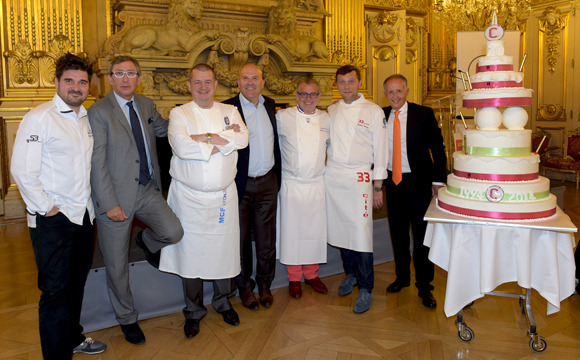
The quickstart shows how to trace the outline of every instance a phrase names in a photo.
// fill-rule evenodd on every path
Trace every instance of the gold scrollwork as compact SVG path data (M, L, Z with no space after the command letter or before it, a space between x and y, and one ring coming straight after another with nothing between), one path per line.
M154 77L154 82L160 84L165 81L168 89L175 93L182 95L188 95L190 94L189 90L187 86L187 82L189 79L189 70L185 70L178 73L157 73Z
M397 55L396 49L391 46L387 45L385 45L375 49L374 48L373 58L380 61L385 62L389 61L394 58L398 56Z
M413 18L409 17L406 21L406 46L410 47L414 45L415 44L418 37L419 31L419 27Z
M539 108L538 112L541 119L538 120L541 120L552 121L560 119L560 118L564 113L565 111L560 104L544 104Z
M561 11L554 6L546 7L540 19L540 30L546 34L545 44L547 51L546 55L549 67L548 70L551 74L554 74L557 60L560 55L558 51L561 43L561 35L566 25L566 18L561 16Z
M390 42L392 40L397 36L400 39L401 36L399 23L401 19L399 17L396 13L390 13L386 11L383 11L377 15L373 17L369 16L368 21L370 25L369 28L371 32L377 41L384 43Z
M38 79L37 77L38 71L38 62L36 54L32 50L31 45L25 39L21 39L16 45L14 50L6 50L3 54L8 60L10 66L9 70L15 83L20 85L25 83L32 84L36 83Z
M417 50L411 49L406 49L405 56L406 65L407 64L411 64L416 61L417 61L418 57Z

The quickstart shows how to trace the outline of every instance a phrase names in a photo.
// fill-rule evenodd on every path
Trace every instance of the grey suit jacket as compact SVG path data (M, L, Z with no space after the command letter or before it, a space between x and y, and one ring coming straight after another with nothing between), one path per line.
M92 105L88 110L88 115L94 138L94 147L92 159L91 178L92 192L97 214L101 215L119 205L129 217L135 209L136 197L139 184L139 156L132 131L129 123L118 103L113 91L104 98ZM156 111L152 100L146 97L135 94L134 99L140 115L145 134L155 178L160 189L162 188L156 145L156 137L167 137L168 122Z

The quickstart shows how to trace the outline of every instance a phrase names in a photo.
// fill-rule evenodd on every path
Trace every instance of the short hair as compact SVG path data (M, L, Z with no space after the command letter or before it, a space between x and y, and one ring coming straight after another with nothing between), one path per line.
M296 91L298 92L299 89L302 84L310 85L314 84L317 85L317 90L320 94L320 83L316 80L312 78L308 78L304 77L298 80Z
M346 75L352 72L353 71L355 72L358 80L360 81L361 79L361 74L359 68L353 65L348 64L350 65L345 65L336 70L336 77L338 80L338 75Z
M201 63L192 67L192 68L189 75L189 79L191 80L191 75L194 69L195 70L205 72L210 71L212 74L214 80L216 80L215 74L213 70L210 66L206 64Z
M60 81L61 78L64 72L68 70L78 70L87 72L89 82L93 74L93 67L91 63L80 57L75 55L69 52L57 59L55 63L55 77Z
M137 72L139 75L141 74L139 62L134 58L132 56L124 55L120 55L115 57L114 57L109 66L109 75L112 75L113 67L118 64L125 62L131 62L135 65Z
M408 87L408 83L406 78L404 75L400 74L393 74L388 77L387 77L383 83L383 86L385 90L386 88L386 84L389 80L394 79L400 79L404 81L405 87L406 88Z

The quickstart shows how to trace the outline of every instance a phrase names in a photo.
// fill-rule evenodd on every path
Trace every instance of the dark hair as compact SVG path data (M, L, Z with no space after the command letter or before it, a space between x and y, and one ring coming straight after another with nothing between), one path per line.
M112 70L114 66L121 63L130 61L131 62L135 65L138 75L142 74L141 73L140 70L140 66L137 60L134 58L130 56L126 55L120 55L118 56L114 57L109 66L109 75L112 75Z
M89 82L93 74L93 68L92 64L88 62L84 59L78 56L74 55L69 52L57 59L55 63L55 77L60 81L61 78L64 72L68 70L78 70L87 72Z
M215 80L216 79L215 74L213 70L209 65L201 63L194 65L190 72L189 77L190 81L191 79L191 75L194 69L195 70L205 72L209 71L211 72L214 79Z
M311 85L313 84L317 85L318 90L316 91L320 92L320 85L318 81L313 78L311 78L303 77L298 80L297 85L296 91L298 92L299 89L301 84Z
M405 76L401 74L393 74L388 77L387 77L383 83L383 87L386 88L386 84L389 80L394 79L400 79L404 81L405 87L406 89L408 85L407 80Z
M359 68L353 65L345 65L341 67L336 71L336 78L338 78L338 75L346 75L354 71L356 74L357 78L360 82L361 78L361 76Z

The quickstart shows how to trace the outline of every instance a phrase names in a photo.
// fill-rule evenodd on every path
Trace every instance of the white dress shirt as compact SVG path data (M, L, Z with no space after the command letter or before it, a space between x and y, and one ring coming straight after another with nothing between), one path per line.
M401 142L400 140L401 148L401 155L402 173L407 173L411 172L407 155L407 145L406 138L407 124L408 106L408 102L404 102L406 103L401 107L399 115ZM393 138L392 134L394 134L393 129L394 127L395 111L391 110L388 120L387 126L388 134L390 134L388 138L388 147L389 153L388 166L388 170L392 171Z
M91 159L93 148L93 137L86 110L82 105L77 115L56 93L53 100L38 106L25 115L17 131L11 162L11 172L26 205L28 214L28 227L36 228L36 215L44 215L56 207L74 224L82 225L85 213L88 209L91 221L95 218L91 194L90 181Z
M330 119L330 145L328 149L328 160L341 164L350 165L370 165L374 163L373 180L387 179L387 168L389 156L387 128L385 114L381 107L365 99L363 95L359 93L359 98L348 105L342 100L328 108Z
M245 148L248 144L248 131L241 118L235 106L214 102L211 109L202 109L193 101L192 101L184 105L174 108L170 114L168 133L168 139L173 151L173 156L171 160L170 175L175 179L183 183L192 189L205 192L213 192L222 190L229 186L234 180L237 170L236 166L238 157L237 150ZM229 142L225 145L219 146L193 140L189 135L197 135L211 133L217 134ZM240 132L236 132L226 127L237 123L240 127ZM220 150L217 154L211 155L214 146Z
M274 154L274 132L267 112L264 105L264 99L261 95L257 107L241 94L239 96L245 121L249 132L249 142L250 150L248 176L253 177L262 176L269 172L275 165Z

